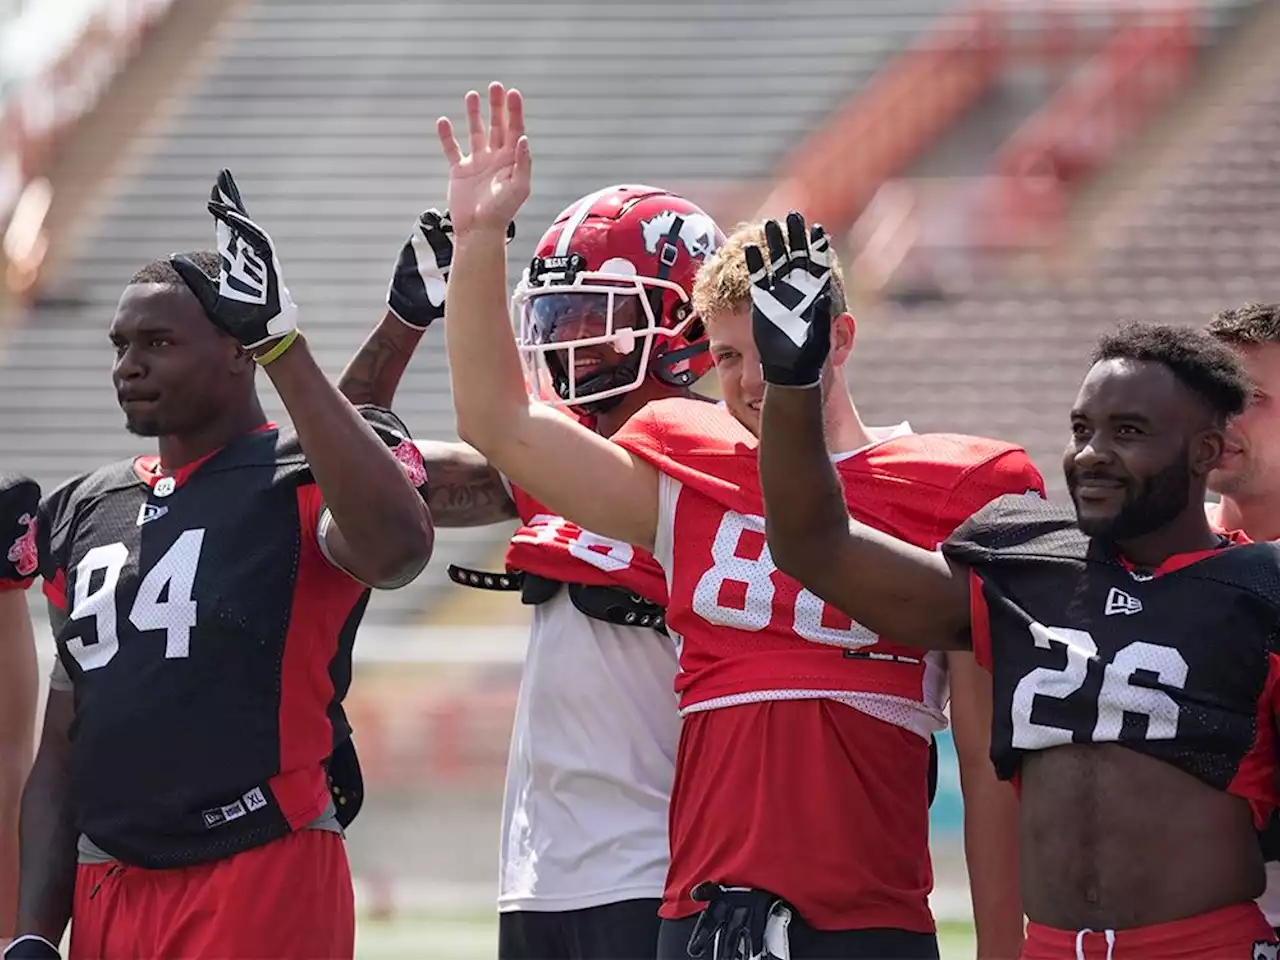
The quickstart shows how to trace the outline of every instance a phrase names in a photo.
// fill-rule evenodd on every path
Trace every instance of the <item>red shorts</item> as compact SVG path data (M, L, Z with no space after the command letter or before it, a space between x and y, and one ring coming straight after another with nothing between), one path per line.
M928 901L933 879L928 846L928 742L918 735L829 699L762 701L686 715L683 722L670 807L671 858L661 917L677 920L699 912L703 906L689 898L692 887L703 881L765 889L789 901L812 928L827 931L885 927L932 934L935 928Z
M1029 922L1021 960L1254 960L1258 957L1275 957L1275 952L1254 953L1255 944L1276 944L1276 935L1255 903L1248 903L1223 908L1179 921L1118 931L1068 931Z
M77 869L69 957L73 960L126 957L141 958L351 958L354 953L354 897L344 841L339 833L321 830L304 830L219 861L175 869L151 870L114 863L82 864Z

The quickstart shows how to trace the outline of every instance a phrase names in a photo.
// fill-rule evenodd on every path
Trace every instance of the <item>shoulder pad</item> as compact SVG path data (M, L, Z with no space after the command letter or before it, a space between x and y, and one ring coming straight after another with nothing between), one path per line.
M1023 558L1042 558L1048 556L1084 559L1090 542L1078 529L1073 508L1048 501L1030 493L1025 495L1007 494L994 500L967 520L941 545L942 552L950 558L971 565Z

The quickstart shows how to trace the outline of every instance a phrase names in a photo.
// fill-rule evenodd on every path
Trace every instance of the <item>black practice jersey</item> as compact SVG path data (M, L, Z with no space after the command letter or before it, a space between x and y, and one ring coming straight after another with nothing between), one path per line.
M1133 569L1109 545L1080 533L1072 508L1025 497L1005 496L975 515L941 547L946 555L973 568L972 633L976 658L994 674L992 759L1001 778L1013 777L1023 753L1070 743L1116 743L1171 763L1213 787L1248 798L1260 823L1277 801L1275 715L1280 674L1280 545L1222 542L1220 549L1172 558L1156 570Z
M116 463L64 484L41 504L41 557L60 659L73 683L76 713L71 733L70 790L77 828L122 862L148 867L169 867L220 858L269 841L318 818L330 800L324 763L351 734L340 704L350 682L352 642L370 591L326 559L318 532L324 505L296 437L268 425L167 478L154 473L152 457ZM375 407L362 410L425 493L422 459L393 414Z

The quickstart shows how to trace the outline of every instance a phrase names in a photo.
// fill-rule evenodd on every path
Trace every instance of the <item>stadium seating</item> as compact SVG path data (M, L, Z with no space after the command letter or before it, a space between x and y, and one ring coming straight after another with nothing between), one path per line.
M1060 455L1067 436L1067 415L1095 336L1124 318L1203 324L1215 311L1253 299L1276 300L1280 292L1273 281L1280 264L1280 67L1272 61L1252 83L1246 100L1215 115L1210 137L1184 145L1170 167L1156 172L1160 187L1138 204L1105 237L1087 265L1068 274L1035 267L958 283L950 301L917 306L881 305L863 314L851 373L863 415L872 422L910 417L915 427L992 435L1022 443L1030 450L1053 489L1061 489Z
M654 182L704 201L728 184L767 176L782 155L889 56L952 4L949 0L794 0L780 17L776 7L747 7L703 0L641 4L470 2L340 2L333 0L262 0L240 4L221 30L207 71L164 123L140 143L129 169L86 228L50 290L57 303L39 309L11 337L0 365L0 441L7 468L31 471L47 485L143 446L124 434L108 380L110 356L104 332L123 284L139 265L172 251L211 245L213 224L202 207L217 168L228 165L239 178L249 210L273 234L314 351L334 376L379 316L390 265L413 217L424 205L444 205L445 170L433 132L437 115L459 112L461 93L496 77L520 86L529 97L536 186L510 257L518 270L549 218L575 197L606 182ZM453 419L439 331L429 333L396 405L418 437L453 438ZM395 620L411 615L447 584L443 564L434 564L413 588L375 598L370 620ZM477 532L442 532L439 553L457 562L490 563L507 530L503 527Z

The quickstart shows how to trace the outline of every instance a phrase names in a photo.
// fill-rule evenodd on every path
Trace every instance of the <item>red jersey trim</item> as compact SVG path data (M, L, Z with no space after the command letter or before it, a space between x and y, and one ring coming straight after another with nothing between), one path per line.
M68 602L66 594L66 579L64 570L58 568L52 580L46 579L42 585L42 591L49 602L58 610L65 613L68 608Z
M1227 791L1248 801L1252 810L1255 826L1259 831L1265 826L1280 799L1277 786L1276 736L1275 721L1280 712L1280 654L1270 653L1267 678L1257 704L1254 741L1238 767L1235 775L1227 787Z
M977 571L969 568L970 626L973 653L977 664L988 671L992 671L993 661L989 608L986 601L983 583Z
M135 458L133 466L135 475L152 489L162 479L168 477L173 479L176 488L181 486L206 462L224 449L225 444L172 472L163 472L158 455L144 455ZM246 436L278 428L275 422L269 421L250 431Z
M291 829L299 829L320 815L329 801L328 785L322 763L333 751L333 729L327 713L335 692L329 668L338 651L342 628L366 588L328 562L319 548L316 532L322 501L317 485L309 484L297 488L297 498L301 540L288 626L283 646L278 724L280 773L269 781L270 788Z
M1148 571L1135 565L1122 555L1118 556L1119 563L1131 574L1141 570L1152 578L1170 574L1213 556L1226 547L1238 545L1246 545L1252 542L1242 531L1231 531L1222 533L1227 542L1206 550L1172 555L1152 570Z

